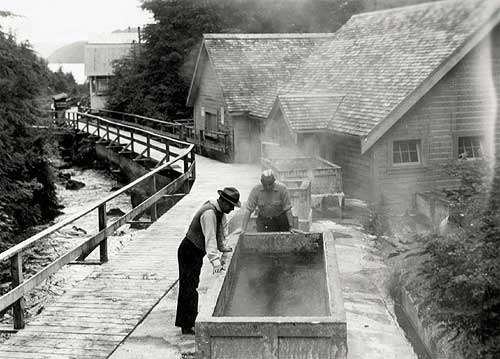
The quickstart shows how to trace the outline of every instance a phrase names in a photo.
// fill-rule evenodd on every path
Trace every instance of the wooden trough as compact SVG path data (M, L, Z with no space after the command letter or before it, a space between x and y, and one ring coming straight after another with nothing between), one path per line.
M318 358L343 359L347 356L346 321L332 234L310 233L303 234L277 233L247 233L240 236L226 272L218 277L215 284L209 291L207 305L202 307L196 323L196 343L197 359L237 359L241 358L308 359Z

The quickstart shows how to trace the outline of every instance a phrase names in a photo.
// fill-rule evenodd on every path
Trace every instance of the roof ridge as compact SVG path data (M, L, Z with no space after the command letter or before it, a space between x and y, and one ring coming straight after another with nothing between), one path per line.
M426 7L432 5L436 5L446 3L461 2L465 0L433 0L435 1L429 0L429 1L422 3L410 5L399 6L387 9L383 9L368 11L352 15L350 19L361 17L368 15L384 13L403 10L414 9L422 7ZM469 1L490 1L488 0L466 0Z
M311 93L291 92L287 92L289 93L281 93L276 96L280 97L284 97L282 98L299 96L302 97L341 97L345 96L344 94L334 93L315 93L317 94Z
M220 38L229 39L233 38L236 39L250 39L254 38L258 39L275 38L328 38L333 37L336 33L210 33L208 34L203 34L204 39L216 39Z

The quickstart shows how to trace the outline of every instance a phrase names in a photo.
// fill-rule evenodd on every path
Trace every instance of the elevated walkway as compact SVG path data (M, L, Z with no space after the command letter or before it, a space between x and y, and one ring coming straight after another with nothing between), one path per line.
M98 267L76 287L68 291L29 323L20 331L0 346L0 358L10 359L21 358L31 359L94 358L107 358L161 300L177 282L177 247L185 232L194 212L205 200L217 197L217 190L227 186L235 186L240 190L242 201L246 200L252 186L258 182L261 168L256 165L227 164L197 156L196 161L197 179L190 193L146 230L139 232L131 242L109 262ZM166 318L160 325L173 328L173 322Z

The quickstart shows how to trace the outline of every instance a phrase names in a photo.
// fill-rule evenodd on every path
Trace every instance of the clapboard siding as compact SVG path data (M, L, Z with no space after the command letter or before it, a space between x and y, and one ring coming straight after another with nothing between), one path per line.
M352 136L346 136L331 134L320 136L320 143L321 149L319 153L321 157L340 166L342 170L343 189L347 196L352 197L360 197L365 198L369 195L370 181L370 155L361 155L361 145L360 138Z
M441 189L457 185L457 179L449 176L442 166L457 157L457 136L476 135L483 135L491 147L494 142L499 147L500 132L497 107L500 102L500 31L498 25L492 33L490 38L485 39L477 46L444 77L372 147L375 183L377 195L385 204L397 209L408 208L415 192ZM399 168L392 165L392 141L401 139L419 139L421 143L421 165ZM493 130L496 122L496 131Z
M207 111L218 115L219 127L220 125L220 112L224 105L224 101L222 95L220 87L218 84L217 78L213 68L209 61L207 56L203 56L199 64L201 71L201 80L197 89L198 91L194 105L193 111L193 116L195 123L196 131L205 130L205 118L201 113ZM226 121L227 116L223 117Z
M120 59L129 55L131 50L134 45L131 43L122 43L118 44L86 44L84 52L85 72L85 77L94 76L109 76L113 75L113 61Z

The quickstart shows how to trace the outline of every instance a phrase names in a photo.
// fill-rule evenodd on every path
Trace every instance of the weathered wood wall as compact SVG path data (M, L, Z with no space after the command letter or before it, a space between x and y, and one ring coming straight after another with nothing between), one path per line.
M199 64L201 71L201 77L194 104L193 115L195 125L198 135L200 130L205 130L206 125L204 112L209 112L217 115L218 122L220 126L220 114L224 106L224 102L220 86L218 85L218 81L214 70L206 55L200 58L201 62ZM224 116L224 120L226 120L228 116Z
M113 61L129 55L133 45L132 43L126 43L112 44L109 43L105 44L86 44L84 53L85 65L85 76L109 76L113 74L113 69L112 65Z
M458 137L483 135L485 148L493 152L494 143L500 144L500 132L498 126L495 137L495 122L498 123L498 105L500 101L500 29L498 25L490 37L484 40L447 74L407 113L377 142L367 155L373 157L374 178L376 182L376 193L383 203L395 208L411 202L414 193L457 186L457 178L450 176L442 166L458 157ZM395 167L392 163L392 140L419 139L421 143L421 164Z
M348 136L329 134L324 134L319 137L319 155L329 161L334 163L342 168L342 177L343 189L347 196L352 197L357 197L370 200L370 173L370 156L361 155L361 143L359 138L352 136Z

